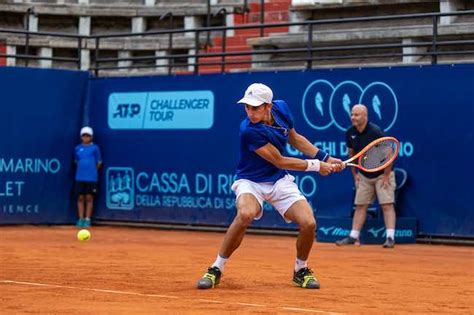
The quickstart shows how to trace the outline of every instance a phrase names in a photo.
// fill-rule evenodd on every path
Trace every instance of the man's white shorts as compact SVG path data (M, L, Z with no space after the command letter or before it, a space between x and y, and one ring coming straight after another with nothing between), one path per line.
M244 179L240 179L234 182L231 188L236 193L236 201L243 193L250 193L256 198L260 205L261 210L259 215L254 219L257 220L263 216L263 202L266 201L272 205L280 214L287 223L292 222L284 216L287 210L297 201L306 199L299 190L294 181L294 177L290 175L287 175L274 183L258 183Z

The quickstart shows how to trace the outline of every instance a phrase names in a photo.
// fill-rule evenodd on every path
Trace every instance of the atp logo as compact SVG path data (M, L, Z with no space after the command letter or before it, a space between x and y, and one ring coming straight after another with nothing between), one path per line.
M120 118L132 118L135 116L139 115L141 112L141 108L140 104L118 104L114 113L112 113L112 117L115 118L119 117Z
M367 106L370 121L378 125L385 131L390 130L396 122L398 114L398 102L396 94L390 86L383 82L373 82L363 88L357 83L353 81L344 81L335 86L330 82L326 80L316 80L307 87L303 95L302 102L302 110L303 116L308 125L317 130L326 130L332 125L345 132L351 125L351 110L352 106L359 103Z
M145 116L145 110L147 97L147 93L139 92L135 92L131 93L112 93L109 95L108 106L108 124L111 129L140 129L143 127L143 123Z
M134 208L134 197L135 193L134 184L134 171L132 168L124 167L110 167L107 169L106 180L106 204L109 209L130 210Z

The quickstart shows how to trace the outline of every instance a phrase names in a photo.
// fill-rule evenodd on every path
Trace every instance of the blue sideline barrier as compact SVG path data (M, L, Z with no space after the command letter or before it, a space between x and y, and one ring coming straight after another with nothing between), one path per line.
M0 89L1 93L0 126L5 136L0 141L0 223L70 223L75 217L71 194L74 171L71 167L72 149L78 141L77 132L84 121L95 129L95 141L101 147L105 164L100 177L100 191L95 214L96 219L187 224L228 225L235 214L234 195L230 188L239 154L238 127L245 114L243 107L235 104L250 83L263 81L274 89L275 99L285 99L292 109L297 131L332 155L343 157L347 154L344 130L350 125L349 110L351 104L362 102L368 106L370 120L401 141L401 151L395 165L405 170L408 176L397 205L398 217L417 218L417 235L474 237L474 212L471 207L473 169L464 166L458 157L473 156L474 79L474 65L349 69L228 74L220 75L107 78L88 78L88 73L38 69L0 68ZM349 218L352 207L352 178L349 171L327 177L301 172L293 172L299 186L312 205L317 217ZM274 211L266 207L263 219L253 224L257 227L291 229ZM8 163L28 162L24 159L35 159L36 163L54 163L46 167L36 165L37 171L28 171ZM301 157L300 153L287 146L287 155ZM37 210L27 205L38 205Z
M76 217L76 211L71 199L73 182L72 155L73 148L79 139L78 132L82 122L82 109L88 77L86 72L35 69L0 67L0 149L0 224L26 223L31 224L56 224L73 222Z
M91 79L89 104L91 122L98 132L97 140L103 148L105 163L101 186L102 193L96 214L99 219L189 224L229 225L234 215L234 196L230 188L239 153L238 123L245 117L244 109L236 103L250 83L262 82L272 87L276 99L285 99L292 109L297 130L320 147L336 156L346 156L345 130L350 124L350 105L362 102L368 106L370 120L401 141L401 150L395 166L406 170L408 177L397 208L399 217L410 217L419 219L418 233L422 235L474 236L474 214L470 201L472 197L472 168L460 166L455 157L468 157L473 155L473 124L474 110L473 65L322 70L190 76L117 78ZM349 171L325 178L315 174L294 172L299 186L314 208L317 216L348 217L351 210L353 181ZM267 211L262 220L254 224L259 227L292 228L271 211ZM288 146L287 155L301 156Z

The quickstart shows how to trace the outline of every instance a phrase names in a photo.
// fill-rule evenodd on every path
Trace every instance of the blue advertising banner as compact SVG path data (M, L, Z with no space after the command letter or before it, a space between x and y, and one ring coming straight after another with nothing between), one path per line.
M380 126L386 134L397 137L401 143L400 155L394 166L405 170L408 175L406 183L399 195L396 206L399 216L417 218L419 234L466 236L474 236L474 213L472 203L473 186L471 182L474 171L459 159L473 156L474 80L474 65L319 70L215 75L91 79L88 104L91 123L97 134L95 140L102 148L105 166L101 176L101 196L96 213L99 219L191 224L228 225L235 214L233 193L230 188L239 158L239 123L246 116L243 106L236 104L249 84L256 82L265 83L273 89L275 99L285 99L293 112L296 130L318 146L334 156L346 158L345 131L350 125L350 107L358 102L368 106L370 121ZM353 181L350 171L325 177L313 173L294 172L298 186L311 203L317 216L349 217L352 209L353 193ZM295 228L285 223L268 205L262 220L254 224L259 227ZM303 157L289 145L286 152L290 156Z
M317 219L317 240L320 242L329 242L333 243L345 237L349 236L352 225L352 218L342 218L319 216ZM362 244L383 244L386 239L386 230L383 219L374 219L368 218L365 223L359 238ZM396 223L395 236L396 241L398 244L405 243L415 243L417 234L417 221L413 218L398 218Z
M88 74L86 72L0 67L0 149L0 224L27 223L69 223L76 219L75 209L71 207L71 195L73 183L72 156L73 148L77 144L79 131L82 121L82 106L87 84Z

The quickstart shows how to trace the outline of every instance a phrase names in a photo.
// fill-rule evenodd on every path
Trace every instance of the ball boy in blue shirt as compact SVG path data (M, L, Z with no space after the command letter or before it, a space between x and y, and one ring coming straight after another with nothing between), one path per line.
M79 218L76 224L78 228L90 227L91 223L91 218L93 210L93 206L94 196L97 194L98 170L101 167L102 161L100 150L98 146L92 142L93 136L93 130L89 127L83 127L80 132L81 140L83 142L75 147L74 158L77 166L75 180L75 191L78 198L77 205Z

